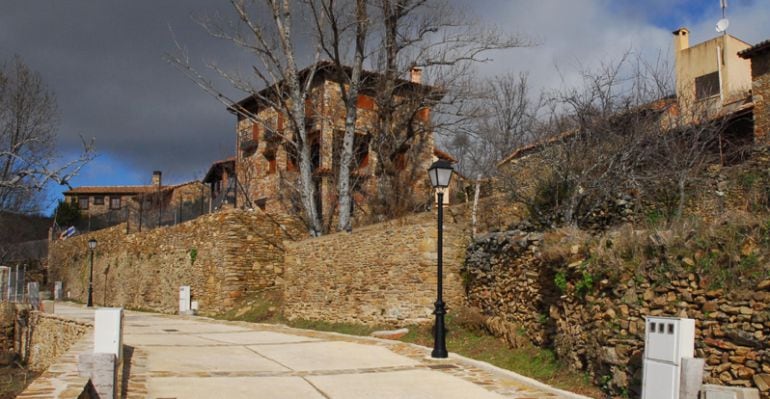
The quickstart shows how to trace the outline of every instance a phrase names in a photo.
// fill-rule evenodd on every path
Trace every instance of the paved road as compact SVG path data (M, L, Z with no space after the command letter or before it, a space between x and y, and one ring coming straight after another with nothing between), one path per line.
M579 397L534 384L520 376L497 369L489 365L450 355L450 360L438 362L428 359L429 349L403 343L289 328L284 326L218 321L205 318L172 316L126 311L124 341L133 351L130 358L130 375L127 389L129 398L227 398L390 399L402 398L481 399L509 398L530 399ZM79 306L68 304L56 304L56 314L81 319L93 319L93 312Z

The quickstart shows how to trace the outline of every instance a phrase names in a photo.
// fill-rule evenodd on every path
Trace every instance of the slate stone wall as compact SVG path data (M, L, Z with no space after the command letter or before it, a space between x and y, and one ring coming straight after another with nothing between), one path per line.
M302 239L305 230L293 218L268 214L258 211L226 210L200 217L186 223L126 235L123 225L52 243L49 258L49 282L52 288L55 281L63 281L65 297L86 303L89 274L89 256L87 241L91 238L98 240L94 261L94 301L97 306L117 306L132 309L145 309L167 313L178 312L178 290L181 285L191 285L192 300L198 301L201 314L215 314L228 309L248 293L278 284L283 273L283 240Z
M437 230L435 213L431 212L357 229L354 233L338 233L299 242L287 243L285 284L286 316L291 319L297 318L322 321L373 324L402 325L431 321L436 298ZM459 270L463 262L469 235L463 222L457 221L448 211L444 231L444 300L450 309L461 305L465 299Z
M752 290L710 289L706 280L687 269L622 275L618 282L605 279L590 282L590 289L581 291L579 274L582 261L577 261L565 266L573 276L560 283L552 266L545 261L541 252L543 235L535 232L513 230L482 236L469 247L465 266L462 271L466 277L469 304L479 308L488 318L487 329L517 346L523 336L536 344L554 349L558 357L576 369L586 371L594 381L612 393L638 397L641 383L645 325L644 316L685 316L696 319L696 357L706 359L705 383L744 387L758 387L764 399L770 398L770 306L770 279L762 281Z

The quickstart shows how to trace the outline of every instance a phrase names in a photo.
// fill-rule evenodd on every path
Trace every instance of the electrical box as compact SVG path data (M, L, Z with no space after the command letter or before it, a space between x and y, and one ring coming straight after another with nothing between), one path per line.
M63 300L63 289L62 282L60 281L56 281L54 287L54 300L58 301Z
M694 354L695 323L693 319L647 316L645 320L645 343L643 376L642 399L679 399L681 371L682 371L682 358L692 358Z

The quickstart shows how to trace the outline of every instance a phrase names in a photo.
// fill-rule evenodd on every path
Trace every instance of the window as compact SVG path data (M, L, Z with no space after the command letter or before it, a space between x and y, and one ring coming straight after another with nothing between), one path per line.
M417 116L418 120L424 123L426 123L430 121L430 108L425 107L420 109L417 112Z
M369 143L372 136L368 135L355 135L354 140L354 157L353 161L355 166L358 168L364 168L368 166L369 162Z
M288 142L284 144L284 148L287 154L287 162L286 167L287 171L297 171L298 167L298 154L296 146L293 142Z
M267 151L263 154L268 163L267 172L267 174L274 174L276 173L277 165L275 149L271 151Z
M266 208L266 203L267 199L265 198L260 198L255 201L255 205L264 211Z
M113 209L119 209L121 206L121 198L119 197L110 197L110 208Z
M89 198L87 197L79 197L78 200L78 207L81 209L88 209L89 205Z
M718 71L712 73L706 74L695 78L696 99L703 99L720 94L719 75Z
M104 205L104 197L102 196L94 196L93 203L95 205Z

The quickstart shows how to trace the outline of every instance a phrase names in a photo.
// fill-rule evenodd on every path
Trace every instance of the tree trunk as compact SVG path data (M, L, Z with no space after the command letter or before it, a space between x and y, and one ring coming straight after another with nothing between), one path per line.
M338 215L338 230L343 231L352 231L352 199L350 183L351 179L351 167L358 167L352 164L357 118L357 105L362 73L368 20L367 22L366 0L356 0L356 18L357 22L356 35L356 49L350 79L349 89L346 96L346 112L345 127L338 178L338 194L339 198ZM341 89L344 93L344 88L342 84ZM337 66L342 69L342 65Z
M472 238L475 239L477 232L477 216L478 206L480 194L480 187L481 173L477 177L475 187L473 204L472 211Z

